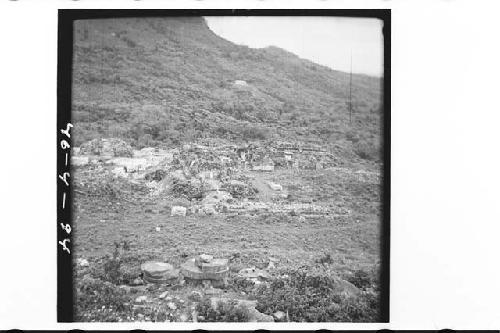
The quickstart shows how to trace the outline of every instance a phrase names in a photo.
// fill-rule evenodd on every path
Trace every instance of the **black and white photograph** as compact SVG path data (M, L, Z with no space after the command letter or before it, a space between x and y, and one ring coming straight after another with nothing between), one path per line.
M380 322L388 320L382 302L388 291L382 270L388 270L388 262L383 263L384 223L389 223L384 200L384 133L388 108L384 106L384 21L378 11L374 17L257 15L190 15L105 17L73 20L71 100L71 189L71 251L73 266L73 322Z
M49 1L17 0L0 2L0 87L1 93L0 234L0 331L245 331L453 331L496 332L500 326L499 201L500 176L498 90L500 49L498 41L500 2L461 0L400 1L396 0L225 0Z

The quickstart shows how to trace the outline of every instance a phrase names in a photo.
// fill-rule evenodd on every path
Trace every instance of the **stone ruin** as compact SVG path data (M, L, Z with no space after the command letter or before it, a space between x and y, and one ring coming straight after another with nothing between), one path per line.
M141 265L141 270L143 274L143 279L147 282L152 283L173 284L178 281L179 275L179 270L174 268L173 266L167 263L157 262L146 262Z
M210 255L203 254L194 258L191 258L181 265L180 271L186 282L207 284L215 287L227 285L227 279L229 271L229 259L217 259Z
M141 269L144 281L151 283L168 284L174 284L182 280L186 282L197 284L199 283L205 286L222 287L227 286L227 279L229 272L229 259L215 258L211 255L203 254L188 260L180 266L179 270L170 264L161 262L149 261L142 264Z

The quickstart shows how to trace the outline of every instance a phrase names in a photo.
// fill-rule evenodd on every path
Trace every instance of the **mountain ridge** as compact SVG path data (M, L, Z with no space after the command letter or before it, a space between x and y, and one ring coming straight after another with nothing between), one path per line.
M327 145L335 144L354 151L361 149L373 160L380 161L380 146L382 114L381 99L382 79L362 74L353 74L352 94L355 111L354 120L350 124L347 105L349 90L349 73L341 72L300 57L286 50L273 46L257 49L235 44L215 34L202 17L131 18L76 21L74 26L73 97L73 112L77 145L96 137L120 137L139 147L147 146L174 145L207 137L238 142L257 140L277 140L319 141ZM246 86L237 85L235 81L246 81ZM254 129L254 134L249 136L248 128Z

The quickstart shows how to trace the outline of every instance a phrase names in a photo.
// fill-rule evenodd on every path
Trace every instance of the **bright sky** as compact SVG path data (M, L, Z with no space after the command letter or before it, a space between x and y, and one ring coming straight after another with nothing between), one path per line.
M333 69L348 72L350 71L350 59L352 50L352 69L354 73L360 73L377 76L383 76L383 39L382 30L383 22L377 19L332 17L312 17L228 16L221 17L209 16L206 20L211 30L220 36L234 43L255 48L260 48L273 45L284 49L304 58Z

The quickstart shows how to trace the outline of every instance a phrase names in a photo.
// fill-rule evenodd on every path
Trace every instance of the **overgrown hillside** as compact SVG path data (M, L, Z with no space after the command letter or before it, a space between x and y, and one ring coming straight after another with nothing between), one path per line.
M304 59L276 47L254 49L234 44L211 32L203 18L128 18L115 19L76 21L75 28L73 87L73 121L77 146L93 138L116 137L125 139L138 148L149 146L169 146L202 139L218 139L236 142L259 140L273 141L277 140L311 142L333 145L355 152L362 158L380 161L381 116L381 79L362 75L353 75L353 102L356 113L350 125L347 105L349 89L349 73L338 72Z

